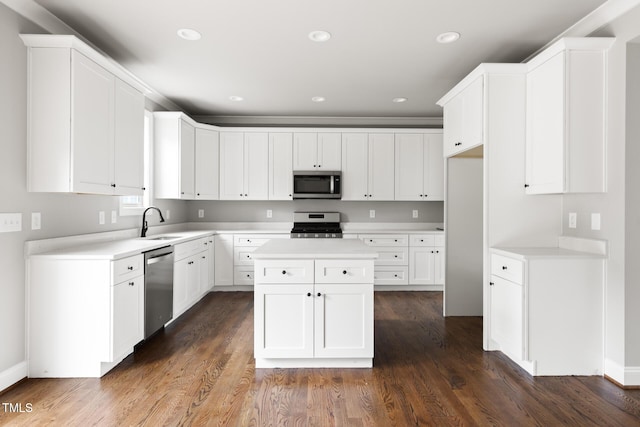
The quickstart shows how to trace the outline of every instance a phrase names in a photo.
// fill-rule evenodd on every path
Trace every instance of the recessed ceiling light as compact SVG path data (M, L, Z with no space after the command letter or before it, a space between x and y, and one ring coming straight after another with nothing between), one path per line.
M323 42L327 41L331 38L331 34L329 32L321 30L316 30L318 31L313 31L309 33L308 37L313 41L318 42Z
M325 97L319 96L315 96L310 99L314 102L318 102L317 103L323 102L327 99Z
M228 98L232 101L239 102L239 101L243 101L244 99L243 97L237 96L231 96Z
M448 32L445 32L440 34L436 37L436 41L443 44L452 43L456 41L460 38L460 33L452 31Z
M177 31L177 35L181 38L186 40L193 41L201 39L201 34L197 31L192 29L186 28L182 28Z
M409 98L401 97L397 97L392 100L392 102L397 103L402 103L407 101L408 99Z

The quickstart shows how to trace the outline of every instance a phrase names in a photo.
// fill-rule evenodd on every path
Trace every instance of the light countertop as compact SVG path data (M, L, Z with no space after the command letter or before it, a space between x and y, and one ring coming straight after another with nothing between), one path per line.
M518 258L523 260L539 258L582 258L605 259L605 255L594 253L574 250L558 247L495 247L490 249L494 253L501 255Z
M255 260L266 259L374 259L378 257L377 251L373 248L368 246L359 240L354 239L309 238L311 239L275 239L269 241L252 252L252 257Z

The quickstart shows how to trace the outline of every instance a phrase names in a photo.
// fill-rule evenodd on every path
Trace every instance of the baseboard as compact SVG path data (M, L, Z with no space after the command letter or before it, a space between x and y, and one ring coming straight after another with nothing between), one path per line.
M27 363L28 362L24 361L16 365L15 365L4 371L0 372L0 392L1 392L23 379L27 377L28 370L27 367Z
M640 366L632 367L625 367L609 359L605 359L605 363L604 376L611 381L623 388L640 388Z

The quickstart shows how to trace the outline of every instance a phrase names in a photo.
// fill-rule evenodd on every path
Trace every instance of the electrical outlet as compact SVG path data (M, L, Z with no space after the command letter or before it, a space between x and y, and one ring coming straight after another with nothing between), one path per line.
M204 218L204 209L198 209L198 218Z
M22 213L2 213L0 216L0 232L18 232L22 230Z
M103 211L99 211L99 223L100 225L104 225L106 221L105 218L105 212Z
M41 213L39 212L33 212L31 215L31 229L33 230L37 230L41 229Z
M570 229L571 228L575 229L577 226L577 214L575 213L569 213L569 221L568 225Z
M601 217L599 213L592 213L591 216L591 229L594 230L600 230L601 228Z
M117 223L117 212L116 210L112 210L111 213L111 223L113 224Z
M269 208L266 212L266 217L268 218L272 218L273 214L272 210L270 209Z
M369 217L371 218L375 218L375 210L369 210Z
M170 219L170 211L171 210L167 209L165 214L165 218L166 220Z
M412 218L418 218L419 216L419 211L417 210L412 210Z

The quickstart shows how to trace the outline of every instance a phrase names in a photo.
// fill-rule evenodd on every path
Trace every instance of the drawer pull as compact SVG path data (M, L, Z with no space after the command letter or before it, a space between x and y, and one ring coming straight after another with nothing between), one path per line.
M395 258L398 258L398 255L394 255Z
M489 285L492 286L494 285L494 282L489 282Z
M311 297L312 294L309 292L307 294L308 297Z
M346 269L345 271L344 269L342 272L343 275L346 275L347 273Z
M507 266L502 266L502 270L507 270Z
M128 284L129 286L133 286L136 284L133 282L129 282Z
M322 295L319 291L317 294L318 298L319 297Z
M126 268L130 271L132 271L134 269L133 266L129 266Z
M285 275L286 274L286 270L282 270L282 274Z
M245 275L248 277L246 278L251 278L251 275L249 274Z

